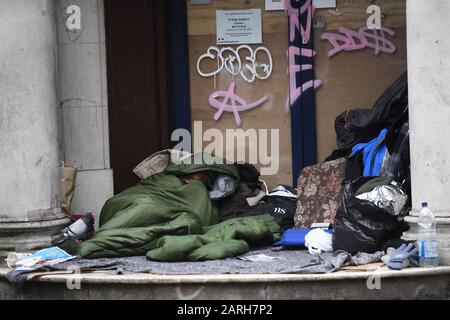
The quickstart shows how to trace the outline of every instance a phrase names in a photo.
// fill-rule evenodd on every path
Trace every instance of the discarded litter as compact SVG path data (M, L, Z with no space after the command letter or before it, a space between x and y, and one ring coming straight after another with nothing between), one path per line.
M26 258L32 255L32 253L21 253L11 252L11 254L10 252L5 260L7 262L7 266L10 268L15 268L17 264L17 262Z
M53 247L51 248L43 249L31 255L27 256L20 260L15 263L17 271L32 271L42 266L47 266L56 264L77 258L71 255L57 247Z
M276 257L269 256L264 254L257 254L259 255L240 256L236 257L239 259L244 261L257 262L271 262L279 259Z

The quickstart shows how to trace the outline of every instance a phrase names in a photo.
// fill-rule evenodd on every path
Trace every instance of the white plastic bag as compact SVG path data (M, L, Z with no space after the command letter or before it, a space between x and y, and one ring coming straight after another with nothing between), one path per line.
M328 233L321 229L312 229L305 237L305 245L308 249L309 253L313 255L318 254L325 252L333 252L332 243L332 234Z

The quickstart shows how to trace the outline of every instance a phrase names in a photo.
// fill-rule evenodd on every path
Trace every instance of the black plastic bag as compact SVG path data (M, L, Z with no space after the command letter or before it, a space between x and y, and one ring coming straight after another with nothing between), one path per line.
M333 238L333 250L343 250L353 254L360 252L373 253L382 249L384 244L389 240L400 237L403 231L407 231L407 225L397 216L390 215L387 211L378 207L369 201L356 198L355 193L359 188L374 177L362 177L352 181L348 180L344 181L341 200L335 219Z
M346 149L351 148L356 144L360 142L367 142L376 137L381 129L385 128L389 128L397 122L400 124L407 120L403 117L407 114L407 109L408 101L407 97L408 93L407 72L405 72L388 87L375 103L371 109L356 109L348 110L340 114L335 120L335 128L337 136L337 145L339 149Z

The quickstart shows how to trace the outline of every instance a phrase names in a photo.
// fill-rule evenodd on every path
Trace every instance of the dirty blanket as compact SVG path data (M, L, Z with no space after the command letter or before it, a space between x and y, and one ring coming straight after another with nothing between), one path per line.
M338 251L331 253L325 253L318 255L310 255L307 250L282 250L271 248L260 248L262 249L252 250L238 257L233 257L221 260L197 262L187 262L167 263L148 260L144 257L97 259L82 259L71 261L53 266L51 270L65 270L71 266L78 266L81 270L86 269L108 270L112 273L147 273L167 275L208 274L323 274L337 271L344 266L348 266L363 265L371 263L380 262L382 257L385 253L381 251L372 254L364 253L359 253L353 256L345 251ZM274 258L274 260L269 262L254 262L241 260L239 257L248 257L261 254Z
M215 260L196 262L182 262L172 263L152 261L143 256L124 258L79 259L39 269L39 272L74 270L78 269L82 272L88 272L94 270L101 270L111 274L147 273L163 275L191 275L226 274L322 274L336 272L344 266L357 265L362 265L381 261L381 257L386 253L381 251L373 254L359 253L353 256L346 252L340 251L313 256L306 250L280 250L272 248L256 249L241 256L246 257L262 254L276 259L269 262L258 262L244 261L236 257L227 258L222 260ZM7 274L7 278L12 284L21 285L26 283L28 275L12 270Z

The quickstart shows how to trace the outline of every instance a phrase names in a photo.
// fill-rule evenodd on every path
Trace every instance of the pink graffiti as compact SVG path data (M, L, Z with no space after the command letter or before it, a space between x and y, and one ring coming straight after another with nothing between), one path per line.
M300 65L296 64L296 56L312 57L316 55L315 50L301 48L294 46L290 46L288 50L289 69L288 67L290 90L290 94L285 107L286 111L289 112L291 106L299 99L303 92L304 92L311 88L316 89L322 84L322 80L310 80L298 86L296 77L298 72L310 70L314 67L310 64L304 64ZM298 31L300 33L303 44L307 44L311 39L312 18L315 12L315 7L312 5L311 0L307 0L300 9L292 7L292 0L285 0L285 4L286 12L289 18L290 42L295 41L295 37ZM306 31L300 23L300 14L304 14L307 11L307 16ZM299 0L294 1L299 2Z
M292 42L295 40L296 32L299 31L301 35L303 42L309 42L311 33L312 23L312 18L315 12L315 7L311 4L311 0L307 0L300 8L300 16L306 12L307 12L307 20L306 31L300 23L299 14L299 9L292 7L292 0L284 0L285 8L286 12L289 17L290 42ZM300 0L295 0L296 2L300 2Z
M322 34L321 39L328 40L333 47L327 54L330 57L344 50L347 51L361 50L367 47L374 49L376 56L381 52L383 52L391 54L395 52L396 48L394 43L386 39L385 34L393 37L396 31L383 27L379 30L375 29L370 31L367 27L363 27L358 31L354 31L345 27L341 27L338 31L342 34L334 33L326 33Z
M301 72L306 70L310 70L314 67L310 64L306 64L300 65L295 64L295 57L300 56L311 57L316 55L315 51L310 49L301 49L292 46L288 49L289 61L293 61L294 63L290 63L289 69L290 97L290 101L291 105L298 99L300 98L301 94L307 90L312 88L316 89L322 84L322 80L311 80L302 84L301 86L297 87L296 73ZM285 106L289 111L289 103Z
M236 125L239 126L241 125L241 120L239 112L246 111L254 108L262 104L268 100L270 96L266 96L256 101L248 104L243 98L235 94L235 88L236 86L235 81L231 81L228 91L215 91L210 95L209 100L210 105L219 110L215 113L214 118L216 121L219 120L223 113L224 112L233 112L235 119ZM224 98L221 102L217 99L222 97ZM231 100L231 104L227 103Z

